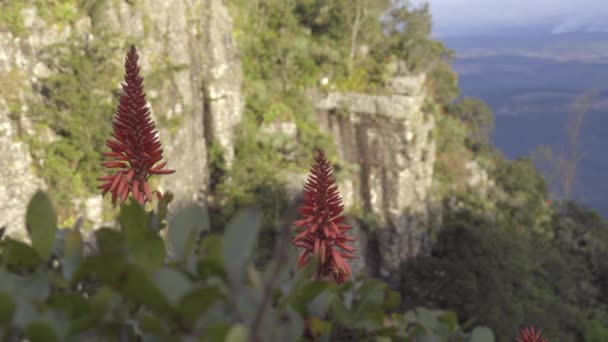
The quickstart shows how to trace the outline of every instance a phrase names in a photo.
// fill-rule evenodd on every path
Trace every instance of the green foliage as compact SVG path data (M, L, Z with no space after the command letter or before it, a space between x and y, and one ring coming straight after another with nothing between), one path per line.
M467 207L447 214L444 218L444 226L430 255L419 257L405 266L402 281L402 291L407 306L423 305L433 307L454 309L463 320L491 327L499 341L512 341L518 328L531 324L542 328L543 334L548 340L571 341L589 340L605 334L606 311L608 302L604 294L607 267L604 261L608 252L607 224L592 213L569 203L552 217L550 225L554 229L553 239L526 231L518 231L508 223L493 220L470 211Z
M466 147L465 142L467 131L465 126L460 121L453 117L445 114L438 114L436 117L436 128L435 135L436 151L433 181L437 187L440 195L466 190L466 182L469 172L466 168L466 163L471 160L472 154Z
M497 184L505 191L506 195L497 200L497 204L501 209L498 213L498 221L510 226L516 230L522 230L535 231L542 234L548 234L548 213L547 201L548 195L546 185L544 180L530 160L525 158L521 158L514 161L500 160L493 175Z
M55 0L51 1L39 0L26 0L24 1L6 1L0 2L0 30L7 30L16 35L24 35L28 33L23 21L21 11L26 8L34 8L37 15L48 23L56 23L62 25L69 25L73 23L78 16L77 5L77 0Z
M0 3L0 30L7 30L15 34L20 34L24 33L25 29L22 16L21 15L21 10L26 7L26 4L20 1L4 1Z
M211 216L218 220L211 223L215 227L222 227L237 208L255 203L261 205L264 214L263 227L276 227L276 221L284 209L283 172L308 170L311 150L319 146L331 155L334 145L331 137L321 133L317 124L314 110L305 90L315 86L323 76L329 79L329 87L341 91L363 91L382 92L388 79L388 60L407 60L412 65L411 72L420 72L431 64L423 66L422 60L430 62L444 57L447 53L441 44L430 40L430 18L427 7L416 9L406 4L396 6L389 26L383 26L382 15L393 7L391 1L369 1L271 0L254 1L232 0L230 4L235 25L235 37L242 55L246 103L245 118L237 135L236 159L229 171L222 161L221 152L212 146L210 155L212 162L211 184L218 196L211 205L222 214ZM264 134L263 128L278 122L295 122L297 129L296 137L282 136ZM263 229L262 238L271 241L274 235Z
M490 108L480 99L468 97L465 97L450 108L450 113L454 115L459 119L466 124L470 132L468 144L474 151L479 149L481 144L490 144L490 136L493 132L494 128L494 117Z
M388 12L387 18L383 21L383 31L387 32L385 40L385 48L387 53L395 55L406 62L410 72L415 73L422 72L426 72L433 68L435 63L445 57L449 57L452 53L447 51L441 42L431 39L430 36L432 24L430 11L428 2L419 7L415 7L409 6L409 1L404 4L395 6Z
M27 137L30 148L36 162L36 169L48 185L52 199L64 209L58 213L62 222L75 213L72 201L75 197L97 192L97 179L104 171L100 165L103 157L100 152L104 148L105 140L110 132L115 103L114 99L115 93L108 91L115 88L116 81L120 79L120 65L113 63L107 56L113 54L120 46L110 37L101 37L86 45L76 41L49 48L41 58L49 64L54 72L51 76L41 80L43 102L31 102L31 118L40 131L49 129L57 138L46 141L38 137Z
M201 208L189 207L177 212L169 225L165 225L168 201L161 201L157 210L147 212L133 200L122 208L118 219L119 229L102 228L94 233L95 249L84 254L82 246L93 241L85 241L77 229L54 235L55 214L45 194L39 193L33 198L26 215L37 218L32 224L37 229L49 229L42 235L30 235L35 244L30 246L8 238L0 242L0 339L11 340L27 338L32 341L126 340L217 341L244 341L251 338L263 341L343 340L356 335L359 341L379 341L431 339L439 341L491 341L491 333L484 328L476 328L470 333L462 332L453 313L420 308L404 312L399 310L399 295L378 280L358 278L341 286L325 281L310 280L311 269L305 269L294 278L289 275L290 264L279 262L271 264L277 271L258 272L251 264L251 253L255 246L258 225L261 219L260 210L248 209L238 212L223 236L211 234L206 236L192 250L192 239L207 229L201 222L205 215ZM161 233L169 238L172 253L183 257L167 259ZM51 255L36 246L54 246Z
M45 193L38 191L31 200L27 209L26 224L28 231L32 241L32 246L41 258L48 259L50 255L53 245L52 243L57 229L57 218L51 203L50 200Z
M445 108L452 104L452 102L460 95L460 90L458 87L458 75L451 69L447 63L443 62L439 62L426 77L428 78L427 83L433 98L439 105Z

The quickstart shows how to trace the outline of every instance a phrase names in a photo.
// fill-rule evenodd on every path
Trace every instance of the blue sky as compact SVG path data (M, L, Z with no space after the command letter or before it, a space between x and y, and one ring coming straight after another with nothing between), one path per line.
M568 31L601 31L608 32L608 0L500 0L429 0L434 20L434 33L439 36L502 31L533 28L555 33L562 33ZM425 2L425 0L412 0L413 3Z

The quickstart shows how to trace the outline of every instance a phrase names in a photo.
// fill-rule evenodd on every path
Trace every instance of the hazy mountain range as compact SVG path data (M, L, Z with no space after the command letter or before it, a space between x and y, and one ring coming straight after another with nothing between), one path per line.
M583 154L576 181L574 197L591 206L608 216L608 108L608 33L587 33L545 34L529 33L450 37L441 38L448 47L455 50L456 56L453 66L459 74L459 82L465 96L479 97L488 103L496 115L496 132L494 137L497 147L509 158L528 156L540 145L550 145L557 151L566 139L565 126L571 113L571 105L576 96L590 90L598 90L599 97L586 116L581 131L580 148Z

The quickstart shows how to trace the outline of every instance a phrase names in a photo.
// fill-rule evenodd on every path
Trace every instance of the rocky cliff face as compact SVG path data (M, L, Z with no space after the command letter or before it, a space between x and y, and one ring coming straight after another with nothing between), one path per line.
M372 214L378 219L372 230L357 229L360 259L356 261L355 268L364 268L383 277L394 283L398 281L397 277L400 266L405 260L422 252L428 247L431 221L431 186L435 153L435 145L433 137L434 119L421 110L425 97L424 76L414 77L401 77L394 79L392 93L388 95L369 95L353 93L332 93L316 96L315 103L318 121L323 129L334 137L340 158L347 163L358 166L355 177L342 181L341 186L345 207L359 206L367 215Z
M158 75L155 82L146 82L145 86L151 105L153 117L179 122L173 129L161 128L160 135L170 167L180 171L175 176L162 178L161 188L174 192L176 205L194 201L204 202L207 190L207 146L214 142L224 149L227 162L231 161L233 152L232 137L234 127L240 121L243 109L241 68L232 34L232 23L223 0L179 0L175 1L153 0L132 1L121 0L100 2L71 24L46 22L39 16L35 7L22 9L20 13L27 34L20 36L10 32L0 32L0 214L0 226L9 225L14 232L22 229L24 212L27 201L36 189L44 184L30 171L27 147L18 142L17 127L27 127L28 110L27 101L41 96L37 87L38 79L55 71L39 59L39 55L53 44L66 44L70 40L85 44L104 35L110 35L122 45L135 44L139 49L143 76ZM101 198L96 198L96 205L89 199L81 199L80 203L87 203L88 220L98 224L101 220L99 207ZM122 61L124 54L122 50L112 57L117 61ZM17 117L21 122L10 120L8 116Z
M161 188L174 191L176 205L194 201L205 202L208 182L207 146L212 143L221 146L229 166L233 157L234 138L233 131L243 112L242 80L240 62L232 35L232 21L222 0L144 0L135 2L121 0L103 2L69 25L47 23L38 16L35 8L27 8L21 11L28 34L20 37L8 32L0 32L0 176L0 227L7 224L15 231L21 231L27 201L36 189L45 185L30 170L30 158L27 146L19 141L19 134L35 134L29 129L27 101L40 96L39 80L56 71L39 57L49 46L75 40L83 44L110 35L118 39L118 46L137 45L141 57L142 73L147 79L145 85L154 118L178 123L172 129L162 125L160 133L170 167L179 171L175 175L162 178ZM365 270L395 282L400 265L408 258L424 251L428 245L429 228L432 224L432 200L430 192L435 154L433 118L421 110L425 97L424 76L413 77L397 76L390 81L391 92L386 95L371 95L352 93L317 93L313 98L320 128L334 136L340 159L354 171L339 184L347 208L357 208L373 219L373 224L357 227L359 257L353 264L355 270ZM100 224L101 198L78 199L85 206L87 219ZM295 125L288 123L288 128L279 128L284 133L297 134ZM112 60L123 61L124 49L118 49ZM303 176L290 178L297 181L293 188L300 190ZM49 134L48 140L60 138ZM18 123L8 117L18 117Z
M170 71L157 87L155 94L161 101L158 108L152 108L156 115L166 115L170 118L178 118L180 123L170 140L166 139L166 155L170 160L171 168L179 170L179 175L163 178L161 186L174 192L176 205L194 201L204 203L207 192L208 177L207 162L207 146L215 142L224 150L227 163L231 162L233 154L233 132L236 125L241 120L244 105L241 93L242 78L240 61L232 34L232 21L222 0L184 0L180 1L146 0L133 7L125 1L106 7L98 20L109 25L116 33L132 35L141 45L141 53L144 57L143 74L152 73L158 68ZM163 65L152 65L151 61L162 61Z

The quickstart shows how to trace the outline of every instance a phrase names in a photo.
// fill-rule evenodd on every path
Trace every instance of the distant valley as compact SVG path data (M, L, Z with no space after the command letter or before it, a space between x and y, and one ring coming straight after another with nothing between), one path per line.
M581 131L580 148L583 154L579 167L574 194L574 198L600 211L604 216L608 215L608 33L545 35L490 36L443 38L444 43L457 53L453 66L459 74L459 82L464 96L479 97L489 104L496 116L496 131L494 137L497 147L510 159L530 155L539 145L549 145L558 150L566 137L565 126L571 114L571 107L576 96L592 90L598 91L598 97L587 114Z

